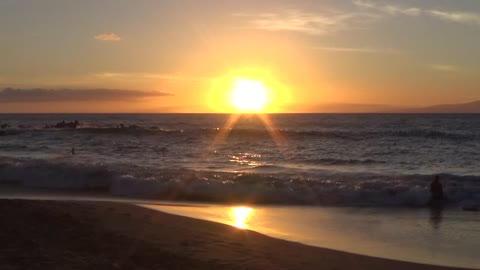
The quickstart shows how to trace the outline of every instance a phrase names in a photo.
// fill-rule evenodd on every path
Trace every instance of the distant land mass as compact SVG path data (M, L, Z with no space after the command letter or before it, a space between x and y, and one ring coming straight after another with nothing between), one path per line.
M472 102L455 104L442 104L425 107L404 107L380 104L358 104L336 103L319 104L306 106L292 106L288 108L294 111L299 109L307 111L311 111L321 113L473 113L475 114L480 113L480 100Z
M388 105L378 104L365 104L343 103L323 103L325 104L303 105L294 105L287 108L287 110L294 111L299 111L323 113L374 113L395 112L399 112L406 109L403 107L397 107Z
M480 113L480 101L475 101L473 102L464 103L458 104L445 104L437 105L421 108L416 109L412 109L406 112L423 113Z

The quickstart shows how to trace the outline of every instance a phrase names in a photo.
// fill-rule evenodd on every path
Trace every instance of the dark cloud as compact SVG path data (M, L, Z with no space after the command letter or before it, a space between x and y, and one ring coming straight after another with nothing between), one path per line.
M124 101L150 97L173 96L172 94L163 92L151 91L128 90L116 89L46 89L40 88L22 89L6 88L0 91L0 102L68 102L91 101Z

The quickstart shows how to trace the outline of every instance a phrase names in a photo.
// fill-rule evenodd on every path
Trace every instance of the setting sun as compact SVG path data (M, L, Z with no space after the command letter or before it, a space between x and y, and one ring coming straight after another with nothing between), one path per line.
M245 68L243 69L231 70L229 74L218 78L213 81L212 86L207 96L207 103L209 107L215 111L225 113L267 113L278 112L283 106L289 102L289 96L286 87L275 79L269 71L253 68Z
M268 94L262 82L250 79L238 78L235 82L232 90L231 101L234 107L238 109L241 112L261 112L268 100Z

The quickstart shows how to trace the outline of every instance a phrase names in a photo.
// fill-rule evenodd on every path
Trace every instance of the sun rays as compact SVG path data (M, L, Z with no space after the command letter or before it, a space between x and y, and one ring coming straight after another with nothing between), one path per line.
M286 87L273 78L271 74L265 70L253 69L232 70L229 74L214 81L212 88L208 95L207 100L208 106L213 109L222 113L231 113L222 127L217 129L216 135L207 149L205 158L216 151L218 146L224 143L231 134L241 117L246 116L250 117L253 116L260 120L264 129L268 134L279 150L283 154L287 147L287 143L284 137L278 131L271 119L269 113L276 112L290 100Z
M252 114L256 117L261 121L265 130L268 134L277 147L281 154L285 153L288 146L286 139L279 133L277 127L276 129L268 114ZM213 153L219 145L225 142L234 128L240 118L244 114L240 114L231 114L227 120L222 128L218 129L217 133L209 147L208 153Z

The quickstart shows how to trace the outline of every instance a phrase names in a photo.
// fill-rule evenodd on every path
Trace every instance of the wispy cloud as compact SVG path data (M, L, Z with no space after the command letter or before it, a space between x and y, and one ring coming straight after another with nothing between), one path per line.
M279 13L240 14L234 14L234 15L248 18L248 23L254 28L262 30L275 31L287 31L298 32L313 35L319 35L326 34L362 25L378 18L377 16L366 13L356 13L352 12L348 13L331 13L327 14L309 13L298 10L287 10Z
M94 39L101 41L120 41L122 38L118 35L115 33L111 32L109 33L101 33L94 36Z
M433 64L429 66L431 68L438 71L449 72L455 72L459 70L459 68L457 66L445 64Z
M314 47L314 49L318 50L334 52L345 53L371 53L390 54L399 53L399 51L394 49L386 48L378 48L358 47Z
M356 6L363 9L374 10L381 13L391 15L396 15L415 16L426 15L437 18L452 22L458 23L469 24L480 24L480 13L469 12L459 11L454 11L435 9L424 9L417 7L409 7L401 6L393 4L383 4L376 2L365 0L353 0L352 3Z
M420 8L414 7L405 7L397 5L391 4L381 4L369 1L361 0L353 0L353 4L359 7L368 9L372 9L385 13L392 15L398 15L417 16L421 15L422 11Z
M55 89L33 88L18 89L10 88L6 88L0 91L0 103L11 102L74 102L97 101L126 101L144 98L153 97L172 96L172 94L163 92L153 91L124 90L120 89Z
M147 73L135 72L131 73L113 72L104 72L102 73L97 73L92 75L98 78L108 79L131 80L148 79L171 80L205 80L212 79L207 77L193 76L180 73Z
M431 10L430 9L429 14L435 17L449 21L459 23L465 23L480 24L480 13L458 12L447 11L435 10Z
M272 12L251 14L243 13L232 14L235 16L245 17L250 27L257 29L271 31L286 31L297 32L312 35L320 35L332 33L342 30L359 28L382 18L387 18L393 16L404 16L413 17L428 16L459 23L469 23L480 24L480 13L465 12L431 9L427 9L416 6L408 6L390 2L376 2L368 0L352 0L352 4L358 9L330 12L316 13L297 10L286 10L279 12Z

